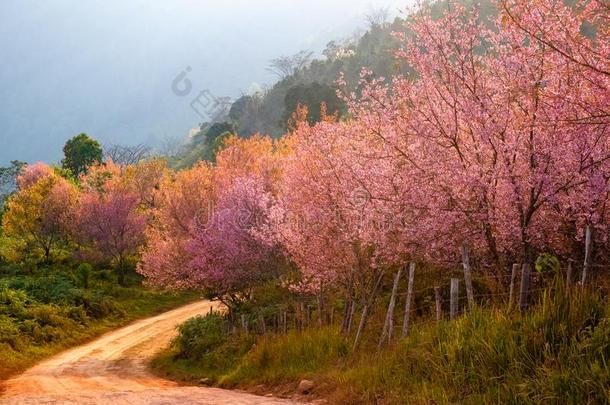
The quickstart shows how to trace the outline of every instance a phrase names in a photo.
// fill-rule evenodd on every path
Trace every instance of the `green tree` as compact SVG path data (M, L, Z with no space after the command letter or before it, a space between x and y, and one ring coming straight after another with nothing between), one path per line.
M75 177L77 177L86 172L87 168L93 164L98 163L103 161L103 150L99 142L91 138L86 133L82 133L67 141L63 149L64 153L64 158L62 161L62 168L66 170L70 170Z
M285 109L284 111L283 122L287 124L299 105L307 106L308 110L308 114L307 121L313 125L321 120L321 104L325 104L329 115L337 113L342 116L346 108L344 102L337 97L336 90L325 84L315 82L310 84L299 84L289 89L285 97L284 104Z
M221 151L224 146L224 144L225 140L232 136L233 136L233 134L229 132L224 132L224 133L215 138L210 147L212 155L211 160L214 164L216 161L216 157L219 151Z
M248 108L248 104L252 102L253 96L246 95L237 99L232 105L229 112L229 118L234 122L238 122L246 113Z
M236 133L235 128L233 124L228 122L218 122L220 123L215 123L210 126L205 133L205 138L207 142L211 145L213 145L214 141L220 136L227 132L232 133Z

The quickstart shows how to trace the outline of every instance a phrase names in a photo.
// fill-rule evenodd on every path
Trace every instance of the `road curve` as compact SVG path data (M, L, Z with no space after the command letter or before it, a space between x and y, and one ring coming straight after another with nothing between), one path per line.
M242 392L203 387L183 387L173 382L162 379L151 374L147 366L153 355L166 346L175 334L177 325L198 314L207 313L214 304L207 301L201 301L135 323L107 334L87 344L67 351L40 363L19 376L5 382L1 387L0 404L67 404L89 405L108 404L115 405L172 404L239 405L243 404L264 405L297 404L291 401L257 396Z

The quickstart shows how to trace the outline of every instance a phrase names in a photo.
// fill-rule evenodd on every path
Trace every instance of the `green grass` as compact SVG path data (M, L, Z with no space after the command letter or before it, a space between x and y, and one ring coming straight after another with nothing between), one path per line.
M217 313L212 313L205 316L197 316L187 321L179 327L179 334L174 340L170 349L158 356L153 362L153 368L165 372L173 378L187 381L205 377L216 383L225 373L229 372L254 345L257 339L253 336L234 335L227 339L226 332L228 325L225 318Z
M92 281L89 289L80 288L70 273L57 273L41 276L0 276L0 380L5 379L27 368L42 359L66 349L83 343L109 331L125 325L135 320L168 310L195 300L198 296L193 293L177 294L149 289L134 281L132 287L119 287L114 280L97 279Z
M213 376L220 386L250 388L262 383L270 388L292 384L294 388L302 377L316 380L316 394L328 397L332 403L379 403L384 404L425 403L520 404L555 403L559 404L610 403L610 305L597 294L573 289L569 295L558 285L554 294L545 293L539 304L523 315L502 310L478 308L455 321L429 322L412 329L411 335L378 354L374 334L370 334L364 347L356 353L349 353L349 341L345 340L332 328L283 335L261 337L251 349L232 357L233 367L224 362L220 368L215 368L211 357L194 358L181 356L179 347L174 346L157 365L170 375L176 376L179 369L185 379ZM213 356L216 350L224 350L222 343L205 356Z
M267 336L260 339L254 348L247 353L233 370L222 377L219 381L221 386L228 387L233 387L241 385L270 384L280 384L298 380L304 377L311 377L317 374L329 371L338 364L348 358L349 350L348 342L334 329L326 328L305 333L291 332L284 336L275 337Z

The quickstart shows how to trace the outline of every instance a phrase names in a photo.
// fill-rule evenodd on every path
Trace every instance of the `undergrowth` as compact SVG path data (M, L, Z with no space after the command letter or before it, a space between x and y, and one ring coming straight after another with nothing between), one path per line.
M4 379L15 373L23 370L37 361L71 346L77 345L98 335L136 319L169 309L193 300L197 297L191 293L181 295L148 289L134 281L131 287L119 287L115 280L102 272L85 279L68 271L57 271L45 274L28 276L20 275L0 274L0 379Z
M203 355L186 351L181 341L188 333L186 327L170 349L157 359L156 366L167 374L184 379L211 377L219 386L249 388L262 384L271 387L292 383L295 388L302 377L316 380L315 394L326 396L333 403L368 403L393 404L416 403L515 403L572 403L610 403L610 369L607 362L610 357L610 306L598 293L573 289L568 293L560 283L540 297L539 303L522 315L514 311L478 308L453 321L420 323L409 336L378 353L373 331L369 331L368 343L356 353L350 353L349 341L331 327L278 335L266 335L255 339L251 336L235 335L221 340L216 338L212 346L207 346ZM200 333L201 339L209 339L205 333ZM204 317L191 322L205 322ZM191 334L190 339L198 339Z

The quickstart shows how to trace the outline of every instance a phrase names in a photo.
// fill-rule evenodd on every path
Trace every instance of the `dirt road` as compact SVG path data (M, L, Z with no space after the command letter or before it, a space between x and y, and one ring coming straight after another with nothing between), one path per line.
M199 302L147 319L139 321L116 331L109 333L90 343L62 353L37 365L19 376L6 382L1 388L0 404L72 404L76 405L99 404L109 405L130 404L182 404L230 405L251 404L269 405L292 404L296 402L251 395L246 393L203 387L183 387L152 375L147 368L147 363L154 354L166 346L174 335L176 325L195 315L208 312L212 304L208 302Z

